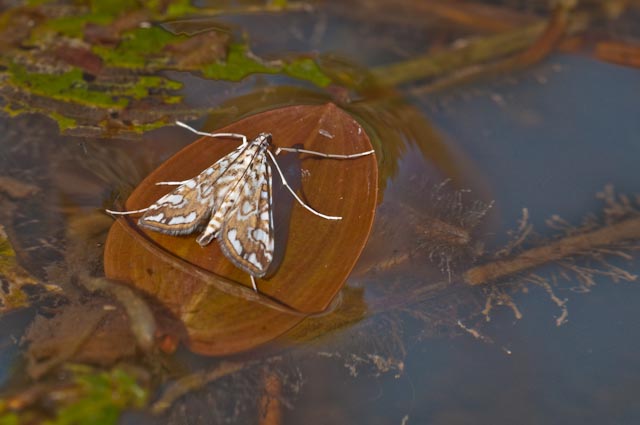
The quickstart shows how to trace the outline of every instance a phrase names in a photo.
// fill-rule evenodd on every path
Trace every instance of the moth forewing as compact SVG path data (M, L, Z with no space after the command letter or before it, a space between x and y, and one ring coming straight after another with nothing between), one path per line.
M224 173L212 183L214 197L216 201L211 210L211 217L204 232L195 240L202 246L209 244L213 239L218 237L221 226L226 219L230 210L241 195L239 192L244 183L246 176L259 152L262 142L260 139L255 139L243 146L241 157L226 168Z
M217 181L224 175L230 166L236 163L246 147L241 146L222 158L193 178L180 183L178 187L162 197L148 208L137 222L141 227L171 235L182 235L192 233L203 226L205 221L209 219L212 210L216 208L216 191ZM170 182L160 182L161 184Z
M218 239L219 246L226 257L235 265L255 277L262 277L266 274L273 259L274 241L272 206L272 178L271 167L264 152L268 147L268 140L261 145L260 151L255 157L243 180L243 184L239 187L237 199L224 218Z
M193 232L207 219L210 208L204 203L197 200L196 191L189 190L185 183L169 193L165 195L152 205L148 209L138 221L139 226L152 230L171 235L180 235L189 234Z

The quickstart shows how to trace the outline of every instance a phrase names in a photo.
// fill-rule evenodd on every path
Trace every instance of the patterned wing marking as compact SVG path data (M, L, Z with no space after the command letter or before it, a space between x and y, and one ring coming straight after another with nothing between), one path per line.
M271 167L264 152L260 152L256 156L240 190L240 195L233 206L226 215L222 225L218 242L224 255L235 265L253 276L260 277L265 275L273 259L274 241L273 222L271 206L272 198L272 178Z
M196 240L201 246L205 246L218 236L221 225L226 219L228 213L240 196L240 192L243 186L245 177L248 175L249 171L261 145L260 141L254 140L247 146L242 158L231 166L219 177L213 190L218 201L213 207L211 218L205 230L200 234Z
M170 235L181 235L190 234L202 226L204 222L208 220L217 203L225 197L215 191L219 181L225 175L227 170L238 163L238 159L246 148L245 146L240 146L194 177L159 199L138 219L138 226Z

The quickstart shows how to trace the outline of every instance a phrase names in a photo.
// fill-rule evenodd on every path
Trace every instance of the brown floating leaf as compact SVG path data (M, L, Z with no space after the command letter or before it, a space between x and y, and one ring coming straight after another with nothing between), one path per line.
M631 67L640 68L640 43L636 41L635 42L610 40L611 41L601 41L596 44L595 53L596 57L601 60L618 64Z
M176 61L178 66L183 69L194 69L210 63L224 59L227 54L227 47L231 39L230 34L213 31L208 31L193 36L183 41L170 44L165 46L165 50L173 53L173 60Z
M286 166L297 154L279 155L279 162L291 184L296 188L296 179L290 176L292 170L299 172L299 192L308 204L324 213L344 217L339 221L325 220L306 211L286 195L274 194L274 217L276 236L275 270L271 276L258 282L261 294L255 294L250 287L248 276L236 268L224 257L215 241L203 249L195 241L195 235L176 237L139 229L132 218L121 218L110 230L105 249L105 273L109 278L131 282L158 299L185 324L189 335L188 344L192 350L205 354L220 355L242 351L271 340L297 324L307 315L324 311L341 288L365 244L372 224L377 194L377 164L374 155L351 160L323 159L301 155L295 164ZM300 145L307 149L329 153L346 154L371 150L371 144L363 129L347 114L332 104L320 106L293 106L257 114L216 131L242 133L251 138L262 132L272 132L274 145L285 147ZM164 186L156 186L155 182L183 180L194 176L236 147L237 142L204 138L189 145L149 175L132 194L126 204L126 210L145 208L171 189ZM280 180L276 174L273 178L276 193Z
M76 46L61 43L54 51L54 56L69 65L80 68L84 71L95 76L101 73L103 66L103 62L99 55L92 52L88 46Z

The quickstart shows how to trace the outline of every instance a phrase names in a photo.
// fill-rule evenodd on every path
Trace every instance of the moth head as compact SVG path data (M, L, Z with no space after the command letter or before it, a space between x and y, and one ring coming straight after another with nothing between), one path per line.
M271 143L272 139L272 135L269 133L260 133L258 136L259 139L264 140L270 143Z

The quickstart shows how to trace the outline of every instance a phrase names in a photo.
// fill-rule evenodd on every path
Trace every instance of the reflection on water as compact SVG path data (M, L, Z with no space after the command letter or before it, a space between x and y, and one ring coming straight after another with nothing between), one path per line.
M637 190L639 79L637 71L567 54L557 55L525 72L418 99L404 100L399 92L375 87L358 68L338 59L356 51L360 62L373 65L414 55L427 37L415 20L405 15L403 32L392 31L398 22L380 18L369 22L336 15L331 6L315 15L296 13L289 19L257 15L232 18L239 25L247 25L261 55L281 50L283 45L305 52L311 47L324 53L327 72L356 83L359 91L334 87L322 91L281 76L252 76L239 83L212 82L177 73L171 76L184 81L187 103L221 108L203 126L212 129L261 111L292 104L337 102L365 128L376 148L381 188L376 221L367 246L332 313L307 320L271 345L223 360L195 356L166 337L158 342L165 354L136 352L124 310L106 295L90 294L78 284L79 276L102 275L102 244L111 221L100 210L125 197L146 175L193 138L175 129L156 130L138 140L84 139L59 136L54 125L35 115L6 120L0 156L0 174L37 188L25 195L0 185L0 219L23 267L36 278L64 286L71 304L91 300L117 312L119 321L89 314L75 332L100 333L102 341L128 341L128 349L99 350L96 346L65 353L56 343L36 345L39 365L72 360L107 366L117 362L136 366L134 374L153 391L151 409L125 414L122 423L319 423L354 424L545 423L551 420L573 423L636 423L640 412L629 395L638 391L638 326L634 306L640 290L629 284L610 285L611 276L631 278L638 265L632 261L633 240L603 250L588 265L597 284L584 296L585 283L564 264L540 267L531 274L513 274L499 284L474 289L463 284L461 274L481 258L483 262L513 240L525 207L534 230L523 246L537 246L564 233L545 227L545 221L556 213L577 227L590 213L602 216L603 203L594 196L610 183L618 193L633 195ZM65 310L64 304L47 304L4 319L0 379L25 385L8 372L29 348L16 344L35 314L45 321ZM373 34L378 26L387 43L379 49L374 39L357 44L358 34ZM56 330L70 344L82 345L74 331ZM31 339L44 330L36 327L26 332ZM583 264L570 259L575 272ZM630 273L608 273L618 267ZM169 323L159 327L169 335ZM438 42L450 41L448 32Z

